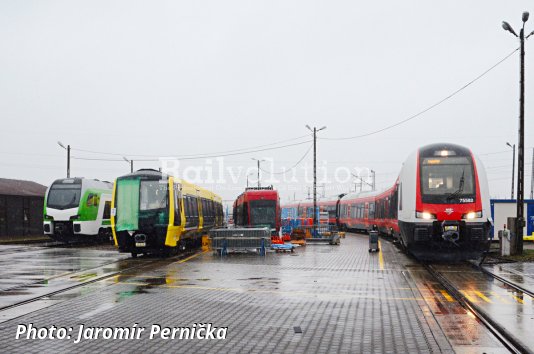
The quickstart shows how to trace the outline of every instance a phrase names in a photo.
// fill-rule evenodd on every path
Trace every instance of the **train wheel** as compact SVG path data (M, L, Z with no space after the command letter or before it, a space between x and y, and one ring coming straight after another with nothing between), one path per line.
M139 253L133 252L131 252L132 259L133 258L137 258L138 254Z

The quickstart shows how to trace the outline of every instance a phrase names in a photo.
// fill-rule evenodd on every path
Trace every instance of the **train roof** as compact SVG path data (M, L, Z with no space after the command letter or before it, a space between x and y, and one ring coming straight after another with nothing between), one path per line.
M272 200L274 197L279 201L279 196L278 191L273 188L273 185L268 187L247 187L244 192L243 192L236 197L234 204L242 202L245 197L248 199L250 198L251 200L268 198Z
M363 198L374 197L378 196L388 191L391 187L390 188L379 190L373 191L355 192L349 193L342 197L341 200L350 200Z
M151 177L154 179L164 179L173 178L174 182L181 184L184 192L187 193L192 193L196 191L200 192L200 196L206 198L212 198L217 201L222 202L222 198L217 194L209 190L182 179L169 175L157 170L153 169L140 169L136 171L119 177L116 180L137 177Z
M436 143L427 145L418 148L417 151L419 151L420 155L425 157L438 156L437 154L440 152L453 152L454 154L458 154L462 156L467 156L471 155L471 150L468 148L457 144L449 143ZM446 154L441 156L447 156Z
M57 179L51 184L80 184L88 188L106 188L110 189L113 187L113 183L108 181L102 181L98 179L94 179L81 177L74 177L72 178L65 178Z

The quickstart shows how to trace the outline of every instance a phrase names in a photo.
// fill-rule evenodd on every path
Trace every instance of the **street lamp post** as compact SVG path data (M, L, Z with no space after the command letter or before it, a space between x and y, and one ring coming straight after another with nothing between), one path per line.
M515 170L515 144L511 145L508 141L506 144L513 149L513 164L512 173L511 192L511 198L513 201L514 197L514 188Z
M122 158L126 161L126 162L130 164L131 173L133 173L133 165L134 161L132 160L130 160L125 157Z
M70 145L66 145L68 146L66 147L59 141L58 140L58 145L64 149L68 150L67 151L67 178L70 178Z
M267 160L261 159L261 160L259 159L253 158L251 159L257 161L257 174L258 184L258 188L260 188L261 187L260 182L260 164L261 162L265 162Z
M308 125L305 127L313 133L313 148L314 154L313 167L314 171L313 188L313 218L314 236L316 236L317 218L317 191L316 160L316 148L317 132L326 129L326 126L321 127L323 128L318 129L314 126L313 129Z
M525 48L524 44L526 38L530 37L534 32L533 30L525 39L524 30L525 24L529 18L529 13L525 11L522 15L522 27L518 36L508 22L503 21L502 28L520 39L520 105L518 137L518 165L517 188L517 202L516 206L517 210L516 227L515 233L516 241L516 246L515 253L519 254L523 254L523 229L525 225L524 214L524 131L524 98L525 76Z

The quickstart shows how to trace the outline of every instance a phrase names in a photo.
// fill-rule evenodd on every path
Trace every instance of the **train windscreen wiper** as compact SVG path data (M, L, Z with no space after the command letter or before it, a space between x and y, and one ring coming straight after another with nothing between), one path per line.
M446 197L447 202L448 201L452 199L457 197L460 193L462 193L464 187L464 183L465 167L462 171L462 175L459 182L459 186L458 190L450 194Z

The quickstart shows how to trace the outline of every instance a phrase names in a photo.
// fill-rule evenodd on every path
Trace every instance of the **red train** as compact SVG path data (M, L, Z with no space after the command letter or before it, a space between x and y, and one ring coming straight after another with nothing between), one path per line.
M331 225L336 225L341 229L346 230L369 231L375 224L381 233L394 236L398 235L399 231L396 208L397 202L397 190L396 185L382 192L367 192L342 194L337 197L326 199L319 199L317 202L317 218L321 219L321 214L328 213L328 223ZM293 202L282 207L282 219L313 219L313 201L306 200L301 202Z
M488 246L489 232L492 224L487 177L481 161L467 148L453 144L442 143L421 147L411 154L404 163L398 178L393 186L384 191L377 192L350 193L331 200L319 200L316 212L329 211L335 206L335 218L329 215L329 220L341 229L370 230L375 224L381 233L396 237L409 252L421 258L428 258L436 254L457 255L465 258L480 255ZM295 202L282 208L283 219L313 217L313 205L309 201Z
M273 234L278 234L281 224L281 217L280 201L278 191L274 190L272 186L267 187L248 187L242 194L238 196L233 205L233 217L235 225L239 227L269 227Z
M397 203L398 193L397 182L394 186L384 191L377 192L350 193L340 198L339 203L339 210L338 223L339 227L346 230L349 229L366 231L372 229L375 224L381 233L393 236L399 235L399 228L397 220Z

